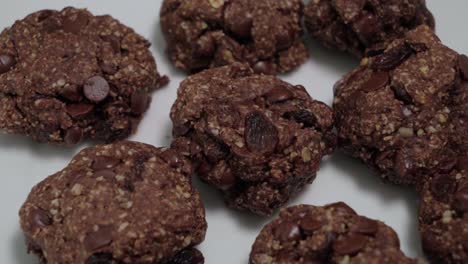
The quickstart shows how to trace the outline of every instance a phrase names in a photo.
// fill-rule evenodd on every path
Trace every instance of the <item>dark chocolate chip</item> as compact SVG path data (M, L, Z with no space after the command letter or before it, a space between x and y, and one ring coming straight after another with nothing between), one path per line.
M109 179L113 178L116 174L111 170L107 169L102 169L104 170L99 170L94 172L93 177L97 178L101 177Z
M317 119L314 114L307 110L302 109L300 110L293 111L289 112L286 112L283 117L290 120L293 120L298 123L303 124L304 127L308 128L312 128L316 127L317 123Z
M11 55L7 54L0 54L0 74L6 73L7 72L17 63L15 58Z
M317 219L313 216L311 215L307 215L302 219L301 219L299 224L302 230L307 233L311 233L319 229L324 225L324 221L322 220Z
M423 52L427 50L428 48L426 44L424 43L414 43L408 42L407 45L416 53Z
M460 55L458 58L458 63L460 70L462 76L464 80L468 80L468 57L465 55Z
M405 103L406 104L411 104L413 100L412 99L412 98L405 89L405 88L398 85L396 86L391 86L391 88L393 91L396 99L397 99Z
M81 30L86 27L89 21L89 16L81 12L78 13L66 16L63 20L62 25L64 31L70 33L76 34L80 33Z
M37 16L37 20L38 22L42 22L43 21L51 16L57 12L53 10L41 10L43 11L39 11Z
M361 85L361 89L366 92L370 92L384 87L389 83L390 79L388 72L376 72L371 75L369 79Z
M301 234L299 226L297 224L290 222L284 222L277 226L274 232L274 236L281 241L287 242L290 241L297 240L301 238Z
M271 104L272 104L285 101L290 99L293 97L293 93L287 89L285 88L274 88L268 92L264 95L267 101Z
M39 227L44 227L48 226L52 224L52 218L45 210L38 208L34 208L30 210L31 224L36 226Z
M379 70L388 71L392 70L397 67L407 59L413 54L413 50L407 45L402 45L404 46L394 48L388 51L383 54L373 57L372 62L370 66L373 69Z
M49 33L59 30L62 28L61 20L57 17L53 16L42 21L42 26L45 31Z
M78 119L83 117L92 112L94 108L94 106L90 104L80 103L76 104L67 105L66 108L67 113L74 119Z
M262 153L273 153L279 140L278 132L275 126L262 112L255 111L248 114L245 119L245 132L244 136L246 144L249 150L253 152Z
M182 161L179 155L176 151L169 149L161 153L161 158L166 162L172 167L178 167L182 162Z
M201 252L194 248L189 248L191 249L186 249L180 252L167 263L169 264L204 264L204 258Z
M111 169L115 167L122 162L121 161L121 160L117 158L108 156L96 156L94 160L92 165L91 168L96 171L98 170Z
M86 260L86 264L113 264L113 255L110 253L96 253L92 255Z
M458 160L457 165L457 169L461 171L468 171L468 156L461 156L463 157L459 157Z
M374 15L370 14L365 14L367 15L364 15L358 20L353 25L355 29L359 34L360 39L367 45L371 44L373 40L377 37L378 37L377 31L379 31L380 27L378 19Z
M174 124L173 127L173 133L174 137L179 137L184 135L188 133L190 130L191 129L190 124L186 123L182 124Z
M273 75L276 73L276 68L274 64L270 62L262 61L258 61L258 62L254 64L253 68L254 72L258 74Z
M347 236L335 241L333 244L333 248L334 252L340 255L354 255L358 253L361 249L365 247L366 244L368 239L367 236L359 234L351 234Z
M202 36L195 42L194 55L195 57L202 58L209 58L213 56L216 50L216 43L214 37L209 34L207 34Z
M359 216L354 226L350 229L354 232L369 235L373 235L377 233L378 229L378 222L374 220L367 218L368 217Z
M69 85L65 87L60 91L60 95L69 100L73 102L77 102L81 100L82 98L82 90L79 86L75 85Z
M468 212L468 186L457 191L455 195L455 209L461 212Z
M74 145L80 142L83 136L83 131L81 128L77 127L73 127L69 129L66 132L64 139L65 143L69 145Z
M229 189L230 188L236 184L237 180L234 174L231 170L228 170L223 172L218 179L218 181L219 181L217 185L220 189L225 190Z
M99 249L108 245L112 242L112 235L113 227L109 225L105 226L99 226L99 229L96 231L92 231L87 234L83 242L85 247L87 251L93 251Z
M104 74L112 75L115 74L118 70L117 66L110 63L102 62L99 65Z
M132 94L131 99L131 110L133 114L140 115L144 113L148 108L150 100L150 98L146 92L142 91L137 91Z
M206 157L210 162L214 164L221 160L225 157L230 153L230 149L229 146L219 139L213 136L208 136L202 141L203 147L203 151Z
M116 54L120 53L121 49L121 46L120 41L116 36L112 35L104 35L106 36L101 36L101 37L104 41L109 43L112 49Z
M293 41L295 37L295 32L291 29L286 28L278 32L278 33L276 36L276 45L278 50L283 50L289 48L292 44Z
M246 39L246 38L250 38L251 34L252 24L253 23L252 16L249 12L245 12L246 10L242 8L234 2L227 6L224 13L224 19L226 27L228 30L238 37Z
M444 198L448 195L456 191L456 184L454 180L448 175L440 175L435 177L432 180L431 186L431 190L435 197L439 199L443 199Z
M326 209L333 209L337 212L338 212L355 215L357 214L354 210L345 203L343 202L339 202L331 204L325 206Z
M85 95L89 100L93 102L98 103L102 101L108 96L110 91L110 87L108 83L103 77L99 76L94 76L87 80L84 86L83 90Z

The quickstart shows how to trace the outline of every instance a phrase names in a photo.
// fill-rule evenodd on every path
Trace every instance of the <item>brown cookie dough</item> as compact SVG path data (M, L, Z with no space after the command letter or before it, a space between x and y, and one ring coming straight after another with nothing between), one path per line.
M415 264L419 261L408 258L401 252L398 238L394 230L382 222L358 215L349 206L341 202L320 207L308 205L301 205L287 208L282 210L279 217L264 227L254 243L250 257L250 264L327 264L331 263L342 264L366 264L370 263L389 264Z
M366 52L372 53L384 48L388 42L401 37L407 32L423 24L429 25L433 29L435 25L433 16L427 8L424 0L311 0L305 9L305 22L308 32L325 46L332 49L348 52L358 57L362 57Z
M383 53L363 59L360 67L353 71L336 84L334 106L339 145L348 153L363 160L367 165L376 169L384 179L397 184L422 184L425 177L448 171L451 164L456 164L459 157L467 154L468 138L467 134L468 126L468 68L467 64L468 58L442 45L431 29L426 26L421 26L407 34L404 38L394 41Z
M455 169L444 174L439 174L432 177L426 181L421 190L421 203L419 217L423 248L433 263L445 263L450 264L455 263L459 264L468 263L468 154L460 159Z
M251 68L244 64L235 64L205 71L189 77L180 86L177 99L171 111L171 117L174 127L173 133L175 138L173 146L192 158L197 167L196 171L201 179L223 191L228 205L238 209L246 209L258 214L270 214L285 203L289 198L314 180L323 156L331 153L335 144L335 136L333 130L332 110L323 103L313 100L302 86L294 86L271 76L254 74Z
M149 42L129 28L110 16L94 16L85 10L68 7L61 11L45 10L31 14L0 33L0 129L8 133L28 135L37 141L73 145L88 138L109 142L126 138L134 131L150 103L150 93L168 82L167 77L160 76L157 71L155 61L149 49Z
M109 145L101 145L83 150L77 155L65 169L49 177L34 187L20 210L21 227L28 242L29 250L38 255L43 263L52 264L74 263L78 264L163 263L180 264L184 263L203 264L203 258L199 252L190 248L203 241L206 230L205 211L198 194L191 184L192 169L189 161L171 149L160 149L141 143L123 141Z
M164 0L161 11L161 27L167 42L167 50L176 67L189 72L195 72L205 69L226 65L235 62L248 62L257 73L276 74L290 71L302 64L308 57L308 52L301 38L302 34L301 20L303 9L303 2L298 0L177 0Z

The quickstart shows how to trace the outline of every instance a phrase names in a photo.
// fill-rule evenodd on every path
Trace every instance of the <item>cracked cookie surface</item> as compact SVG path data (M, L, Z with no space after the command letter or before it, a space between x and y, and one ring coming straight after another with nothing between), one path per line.
M203 264L203 256L192 247L202 242L207 228L204 208L197 191L191 185L192 168L189 161L171 149L162 149L136 142L123 141L109 145L100 145L83 150L73 158L69 165L61 171L49 177L34 187L20 210L21 226L28 243L29 250L38 255L44 264L74 263L78 264L163 263L179 264L188 263Z
M150 93L168 82L167 77L158 75L155 61L149 49L149 42L129 28L110 16L94 16L85 10L68 7L60 11L48 10L39 11L15 22L13 26L4 30L0 35L0 129L8 133L27 135L40 142L73 145L88 138L109 142L126 138L137 129L138 124L150 103Z
M323 103L312 99L302 86L288 84L273 76L255 74L247 64L234 64L205 71L191 76L181 83L177 99L172 108L173 134L175 139L172 146L191 158L195 165L198 176L204 181L222 191L229 206L239 209L246 209L258 214L270 214L285 203L292 196L314 180L322 158L332 152L335 144L335 136L333 126L332 110Z
M308 57L308 52L302 40L302 30L301 23L303 8L303 3L299 0L228 0L164 0L160 14L161 27L167 42L167 50L175 66L188 72L197 72L204 69L216 67L238 62L248 63L259 73L273 74L287 72L292 70L304 62Z

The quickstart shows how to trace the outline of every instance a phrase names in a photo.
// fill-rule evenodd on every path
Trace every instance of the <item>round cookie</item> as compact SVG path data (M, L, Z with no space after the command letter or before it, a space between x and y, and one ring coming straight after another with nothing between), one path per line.
M155 61L149 49L150 43L132 30L110 16L94 16L86 10L69 7L61 11L45 10L31 14L0 33L0 129L8 133L27 135L40 142L73 145L87 138L108 142L124 139L137 129L138 124L150 103L150 92L168 83L168 77L158 75Z
M301 205L287 208L282 210L279 217L264 227L252 247L249 264L296 264L347 263L352 264L385 263L391 264L397 263L415 264L419 261L408 258L401 252L398 238L394 230L382 222L358 215L349 206L342 202L319 207L308 205Z
M362 57L366 52L372 53L383 49L386 45L390 41L403 36L407 31L411 30L420 25L425 24L434 29L435 24L433 16L427 8L424 0L311 0L305 9L305 24L309 33L326 47L350 53L358 57Z
M204 69L217 67L237 62L249 63L258 73L272 74L288 72L302 64L308 57L308 52L302 40L302 28L301 23L303 8L303 3L299 0L191 0L164 0L160 13L161 27L167 42L167 50L175 66L187 72L197 72Z
M363 59L360 67L353 71L336 84L334 106L339 145L348 153L360 159L378 171L384 179L397 184L423 184L426 177L450 170L447 166L457 163L457 159L467 153L468 137L466 133L468 122L468 58L442 45L431 29L426 26L421 26L407 34L404 38L394 41L383 53Z
M196 171L201 179L218 189L223 191L227 204L236 209L246 209L258 214L268 215L281 206L293 195L315 179L322 157L332 152L335 144L335 136L333 129L332 110L323 103L313 100L302 86L293 86L273 76L255 74L246 64L234 64L201 72L186 79L180 86L177 99L172 108L171 117L174 126L173 133L175 139L172 146L191 158L197 167Z
M84 263L88 264L107 263L186 263L203 264L203 258L199 252L190 248L203 241L207 227L204 208L197 192L191 185L192 168L189 161L170 149L161 149L141 143L123 141L109 145L101 145L83 150L75 157L65 169L49 177L34 187L20 210L21 227L27 240L29 250L38 255L44 263L52 264L67 263Z
M430 259L435 263L455 263L460 264L468 262L468 155L460 159L455 169L450 172L443 174L436 175L427 180L421 189L421 202L419 215L419 219L423 248Z

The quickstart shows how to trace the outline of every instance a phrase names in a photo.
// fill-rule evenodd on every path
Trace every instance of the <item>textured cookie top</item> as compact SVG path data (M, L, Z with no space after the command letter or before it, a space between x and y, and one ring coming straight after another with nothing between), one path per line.
M453 171L442 174L435 175L426 181L421 190L421 203L419 217L420 227L424 250L435 263L468 263L468 157L460 158Z
M395 39L401 37L407 32L415 28L420 25L425 24L434 28L434 18L427 8L424 0L311 0L305 9L305 23L309 33L327 47L351 53L359 57L363 56L367 50L371 53L384 48L386 44Z
M302 32L301 23L303 4L301 0L229 0L164 0L161 10L161 26L167 41L168 51L175 66L189 72L230 64L234 62L249 62L257 72L270 73L277 73L290 71L305 61L308 57L308 53L301 39Z
M228 202L233 207L250 210L260 214L268 214L286 202L289 196L314 179L322 157L330 153L334 147L335 139L333 129L332 110L323 103L313 100L302 86L294 86L271 76L253 74L252 70L246 65L236 64L205 71L187 78L180 86L177 99L171 111L171 117L173 121L175 141L173 146L180 148L198 164L197 172L202 179L224 191Z
M297 264L344 263L349 264L386 263L390 264L397 263L417 263L417 261L406 257L400 250L399 239L393 230L382 222L357 215L354 210L341 202L320 207L305 205L290 207L282 210L279 217L264 227L254 243L250 257L250 264Z
M61 11L44 10L31 14L0 33L0 129L10 133L26 134L41 142L75 144L85 138L90 138L107 141L125 138L134 130L150 102L148 93L168 82L167 77L161 77L157 72L155 61L149 49L149 42L129 28L110 16L94 16L87 11L69 7Z
M110 145L101 145L83 150L75 157L65 169L49 177L34 187L20 211L21 227L29 242L29 248L43 258L44 263L164 263L185 248L189 248L201 242L204 238L206 227L204 208L198 194L191 185L191 167L188 161L171 150L159 149L141 143L129 142L121 142Z
M458 159L468 152L468 139L467 135L468 115L467 109L468 103L468 58L442 45L431 29L426 26L421 26L407 34L405 38L396 40L381 54L363 59L361 66L349 74L336 84L334 107L340 144L346 151L363 160L369 165L376 168L385 178L395 183L411 184L424 183L420 178L426 175L433 175L440 171L448 171L450 164L456 164Z

